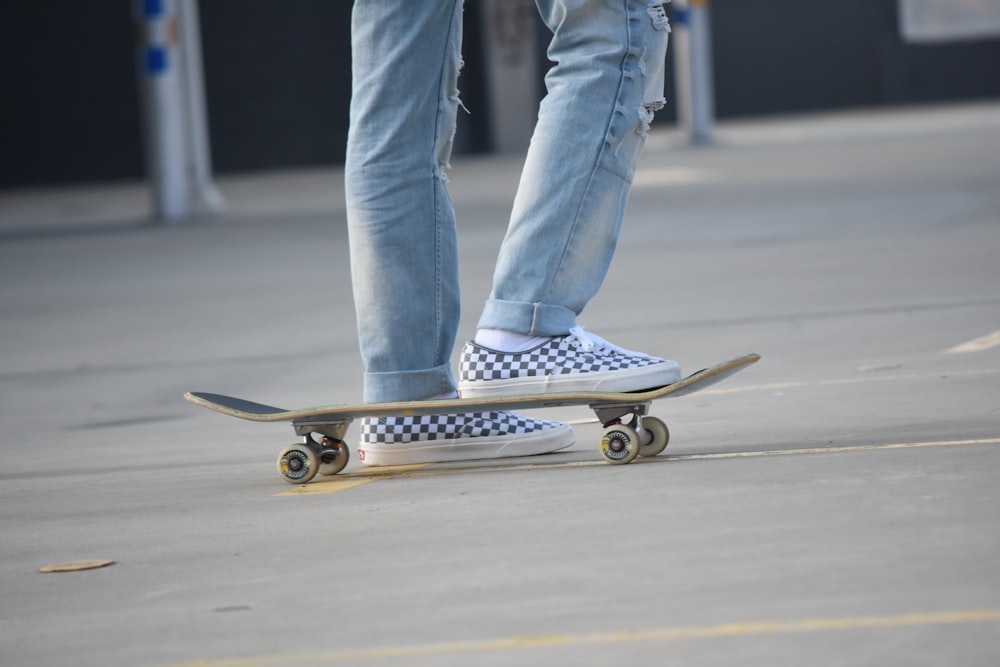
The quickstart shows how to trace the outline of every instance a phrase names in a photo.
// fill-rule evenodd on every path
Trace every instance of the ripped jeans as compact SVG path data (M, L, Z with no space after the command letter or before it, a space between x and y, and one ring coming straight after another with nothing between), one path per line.
M352 18L353 84L345 172L352 277L361 352L365 364L364 401L419 400L455 391L450 361L459 321L459 293L455 214L445 185L459 103L458 76L461 65L462 0L403 2L396 0L355 0ZM663 79L669 28L661 3L654 0L535 0L542 18L553 34L547 55L553 61L507 230L495 268L492 291L479 320L479 327L543 336L565 335L602 284L613 256L633 176L653 113L663 106Z

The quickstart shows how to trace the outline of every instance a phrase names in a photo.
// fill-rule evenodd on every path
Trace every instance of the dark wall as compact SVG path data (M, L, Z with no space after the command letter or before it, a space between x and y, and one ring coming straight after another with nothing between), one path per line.
M3 92L0 120L0 186L139 178L145 170L142 149L142 125L135 60L135 30L129 1L58 2L53 0L4 0L0 5L0 82ZM220 172L335 163L343 159L350 85L349 3L312 0L279 3L272 0L202 0L200 10L206 91L214 167Z
M904 45L899 35L896 0L845 0L824 3L799 0L716 0L711 4L717 116L722 117L927 102L1000 96L1000 79L994 65L1000 62L1000 39L929 46ZM60 1L54 0L4 0L0 5L0 187L138 178L144 171L130 4L117 0ZM213 159L217 172L338 163L343 159L350 80L349 3L326 0L202 0L200 7ZM488 106L484 98L476 0L467 0L465 68L461 84L463 99L474 115L461 114L456 149L467 152L488 149ZM660 125L674 120L673 106L657 114Z
M85 2L58 2L50 0L5 0L0 3L0 186L136 178L142 170L141 138L134 59L134 31L128 5L118 0L89 0Z
M277 166L328 164L342 160L347 128L350 91L350 4L325 0L297 0L288 3L269 0L207 0L200 3L205 78L215 167L221 171L268 168Z
M1000 60L1000 39L929 46L905 44L900 36L896 0L840 0L836 2L805 2L801 0L714 0L711 6L717 114L721 117L856 107L905 104L1000 96L1000 78L995 71Z

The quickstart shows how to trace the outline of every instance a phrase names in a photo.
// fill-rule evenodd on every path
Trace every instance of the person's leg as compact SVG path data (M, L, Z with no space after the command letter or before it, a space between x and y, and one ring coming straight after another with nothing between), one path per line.
M361 350L365 365L364 400L370 402L420 400L456 392L449 362L460 316L454 212L444 183L459 103L457 84L460 61L462 1L400 2L393 0L355 0L352 20L353 92L345 174L353 284ZM548 453L574 444L572 428L562 423L524 418L506 411L362 419L358 458L367 465L389 465Z
M483 311L476 340L466 345L461 362L461 392L467 397L551 391L628 391L666 384L679 379L680 371L676 363L624 350L578 328L575 319L602 285L615 249L633 176L653 113L663 106L663 79L669 28L662 5L655 0L536 0L543 17L553 34L548 56L556 63L545 78L549 94L543 100L513 209L510 225L499 255L491 296Z
M576 324L577 317L602 284L615 249L631 183L653 112L663 106L663 75L669 28L661 3L654 0L536 0L543 18L553 33L548 56L556 63L546 76L547 96L543 100L515 201L510 226L500 252L491 295L479 323L479 328L513 331L538 336L563 336Z
M352 276L360 345L365 366L364 401L373 402L416 400L451 393L455 388L449 363L459 319L459 295L454 212L445 184L459 102L457 84L460 63L462 0L438 0L434 2L398 2L394 0L357 0L352 13L353 81L345 176Z

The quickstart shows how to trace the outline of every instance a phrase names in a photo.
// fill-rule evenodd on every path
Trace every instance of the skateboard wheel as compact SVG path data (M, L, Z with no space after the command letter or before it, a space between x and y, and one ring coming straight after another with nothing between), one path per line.
M346 443L335 441L328 438L324 438L323 443L324 447L319 453L320 465L318 470L318 474L326 476L334 475L338 473L346 467L350 458L350 454Z
M642 418L641 425L642 428L651 439L647 442L639 446L639 456L650 457L658 455L666 448L669 441L669 431L667 425L661 420L657 418L648 416Z
M294 484L304 484L311 480L317 473L320 467L320 459L316 452L306 444L296 444L285 448L279 455L277 463L278 471L287 482Z
M635 430L628 426L617 424L609 427L604 431L600 443L600 451L605 460L613 464L624 464L629 463L635 459L639 453L640 445L640 440Z

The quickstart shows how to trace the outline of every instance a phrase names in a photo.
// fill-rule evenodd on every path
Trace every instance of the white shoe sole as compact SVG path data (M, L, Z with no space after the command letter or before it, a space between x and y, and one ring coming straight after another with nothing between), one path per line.
M365 466L387 466L527 456L549 453L570 447L575 441L573 429L568 425L564 424L557 427L528 433L497 436L484 436L411 442L399 444L360 444L356 450L356 456Z
M591 391L614 392L627 392L645 390L670 384L681 379L680 366L670 360L656 364L617 371L585 372L554 375L530 376L515 378L462 383L459 388L462 397L468 399L518 395Z

